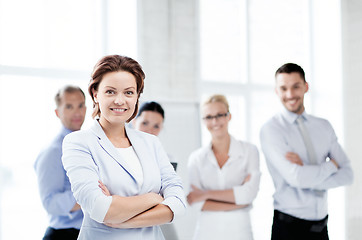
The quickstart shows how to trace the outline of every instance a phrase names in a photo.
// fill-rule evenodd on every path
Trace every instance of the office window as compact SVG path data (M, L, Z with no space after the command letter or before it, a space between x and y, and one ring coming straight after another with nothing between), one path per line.
M54 97L58 89L67 84L77 85L81 87L86 94L87 116L83 126L88 127L91 123L92 104L86 92L93 66L100 57L107 54L119 54L137 57L137 40L136 1L116 1L89 0L72 1L68 0L54 1L1 0L0 5L0 108L0 171L1 178L0 193L0 239L41 239L48 225L47 217L40 200L33 164L39 152L53 139L60 129L61 125L54 112L55 106Z
M245 82L246 80L244 76L246 70L245 68L245 58L247 53L244 49L245 44L240 44L245 41L245 29L243 24L235 25L235 22L243 23L245 14L244 4L240 1L228 0L229 1L221 0L200 0L200 53L201 63L200 61L202 79L209 81L238 82Z
M248 63L250 70L249 80L255 84L269 85L273 86L273 75L278 67L287 62L295 62L305 67L310 55L309 42L309 38L310 34L309 29L309 7L306 1L290 0L292 1L278 0L274 1L258 0L251 0L248 7L249 19L249 42L250 56Z

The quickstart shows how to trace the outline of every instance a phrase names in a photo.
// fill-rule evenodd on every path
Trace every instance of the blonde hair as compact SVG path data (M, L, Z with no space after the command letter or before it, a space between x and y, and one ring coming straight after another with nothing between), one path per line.
M221 103L225 105L227 109L227 112L229 112L229 104L225 96L220 94L217 94L213 95L207 98L207 100L203 103L203 107L204 106L211 103L216 102L217 102Z

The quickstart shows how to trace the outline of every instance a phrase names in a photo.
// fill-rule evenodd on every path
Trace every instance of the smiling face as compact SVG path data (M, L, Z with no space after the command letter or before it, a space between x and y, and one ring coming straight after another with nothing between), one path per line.
M57 116L61 121L64 127L72 131L76 131L80 129L84 121L86 111L85 100L84 95L80 91L76 91L71 93L64 92L60 98L60 103L55 112Z
M204 119L204 122L207 128L211 134L213 138L217 138L222 137L226 135L228 135L228 124L231 119L231 115L225 113L229 113L225 104L220 102L213 102L205 104L202 108L202 115Z
M124 125L127 120L132 116L135 110L135 106L138 98L137 93L137 87L135 77L131 73L123 71L116 72L110 72L104 75L99 85L97 90L93 92L94 100L99 104L100 114L100 122L103 127L109 124L120 124Z
M157 112L153 111L144 111L134 120L135 122L135 128L138 130L158 136L163 127L163 120L164 120L161 114Z
M282 103L287 110L294 113L298 114L302 114L304 110L304 95L308 90L308 85L303 79L298 72L293 72L291 73L281 73L277 74L276 79L276 88L275 90Z

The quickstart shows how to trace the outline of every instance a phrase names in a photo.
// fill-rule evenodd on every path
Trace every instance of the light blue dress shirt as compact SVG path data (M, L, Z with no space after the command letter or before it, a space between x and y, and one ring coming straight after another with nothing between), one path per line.
M37 177L40 196L42 203L48 214L49 220L49 226L56 229L75 228L80 229L83 217L83 214L81 210L70 212L76 203L76 201L71 190L70 183L62 164L62 143L65 136L72 131L63 127L60 132L47 148L42 151L37 158L34 166Z
M98 180L101 180L107 187L112 195L127 196L133 196L153 192L161 194L165 200L162 203L170 208L174 215L174 219L176 219L185 212L186 202L181 180L175 172L158 138L156 136L125 127L126 133L140 161L143 171L144 179L143 184L138 184L134 171L128 162L117 150L107 137L99 123L95 121L93 126L87 130L83 130L72 133L66 136L63 142L63 154L62 161L71 182L71 187L75 197L81 206L85 214L78 239L81 240L96 240L100 239L115 240L121 239L134 240L144 239L151 240L163 240L164 238L159 226L141 228L125 229L110 228L102 223L112 202L112 197L104 195L98 185Z
M349 160L339 143L331 124L326 120L309 115L303 112L304 124L310 136L315 152L318 165L312 165L309 161L306 148L296 122L298 115L283 109L283 111L272 118L262 128L260 134L261 146L266 159L268 168L274 182L275 189L274 198L274 208L287 214L306 220L319 220L323 218L327 215L327 191L319 196L312 190L326 190L336 187L351 184L353 180L353 174ZM293 152L299 155L304 165L300 166L292 163L285 158L286 152ZM328 158L336 160L339 166L338 170L333 163L327 160Z

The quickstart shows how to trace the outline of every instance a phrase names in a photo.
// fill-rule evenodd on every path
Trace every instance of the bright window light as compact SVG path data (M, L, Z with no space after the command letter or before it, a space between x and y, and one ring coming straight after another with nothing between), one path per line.
M1 110L0 127L0 196L0 239L42 239L48 224L47 215L41 203L38 191L35 172L33 168L34 162L41 149L47 146L60 130L60 122L54 112L55 106L54 97L58 89L67 84L77 85L81 87L86 95L87 115L83 127L87 128L91 123L91 116L92 104L87 93L87 86L89 82L93 66L100 57L109 54L121 54L137 58L137 8L136 1L125 1L81 0L77 1L65 0L46 1L40 0L29 1L25 0L1 0L0 5L0 106Z

